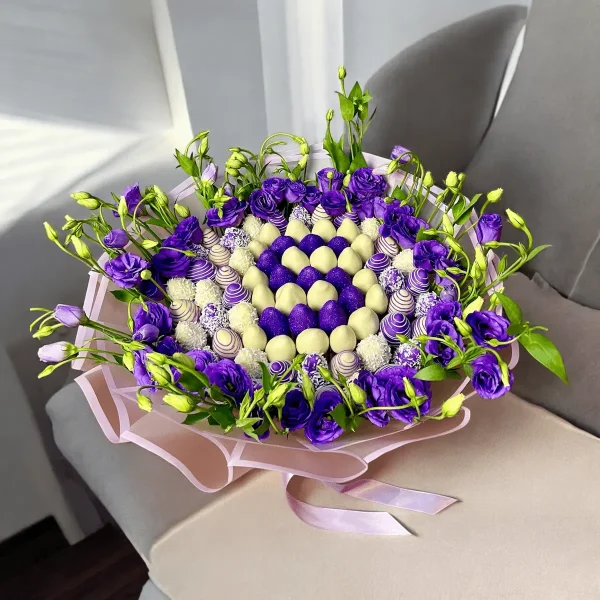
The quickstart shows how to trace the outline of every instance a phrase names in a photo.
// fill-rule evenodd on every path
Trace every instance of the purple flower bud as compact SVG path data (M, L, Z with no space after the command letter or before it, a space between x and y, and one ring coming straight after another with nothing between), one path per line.
M211 162L206 166L201 175L201 181L208 184L215 184L218 174L218 168L216 164Z
M70 343L65 341L61 341L43 346L38 350L38 356L41 361L47 363L57 363L62 361L76 352L76 347Z
M67 327L76 327L86 322L87 318L84 311L78 306L60 304L56 306L53 316L56 320Z
M114 229L109 232L103 239L103 244L109 248L120 249L125 247L129 241L128 234L122 229Z
M155 325L148 323L141 327L133 334L132 339L139 342L154 343L158 338L160 333L159 328Z
M399 164L405 164L409 162L410 158L410 150L400 145L395 145L392 151L390 158L393 160L400 158L398 161Z

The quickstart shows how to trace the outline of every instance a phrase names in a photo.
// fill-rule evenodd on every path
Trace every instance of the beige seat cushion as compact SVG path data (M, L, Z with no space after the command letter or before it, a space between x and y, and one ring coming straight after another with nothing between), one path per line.
M360 536L316 530L298 520L287 506L280 475L273 473L252 474L156 541L150 553L150 575L172 600L207 600L228 598L287 599L486 599L491 598L550 599L600 598L600 441L539 408L510 395L498 401L471 400L472 420L466 428L452 435L401 449L377 461L369 472L372 477L406 487L442 493L462 500L434 517L400 510L392 512L417 536L413 537ZM328 506L374 509L378 506L343 497L313 481L298 480L296 489L302 499Z

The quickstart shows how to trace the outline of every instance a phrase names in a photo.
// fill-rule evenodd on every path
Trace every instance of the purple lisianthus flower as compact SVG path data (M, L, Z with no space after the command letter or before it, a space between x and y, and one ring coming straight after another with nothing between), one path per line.
M253 397L254 386L248 374L242 366L237 364L229 359L223 359L217 362L208 364L206 367L205 372L211 385L215 385L225 394L230 395L239 405L247 392Z
M436 320L426 327L428 336L441 338L445 335L452 339L462 351L464 347L462 339L456 330L453 324L448 321L440 320ZM430 354L437 357L436 361L445 366L456 356L456 351L443 343L435 340L428 340L425 345L425 351Z
M221 208L213 207L206 211L207 225L210 227L221 227L225 228L238 226L242 221L247 207L247 202L238 200L237 198L232 197L225 202Z
M435 240L424 240L414 244L413 256L413 260L415 267L424 269L429 272L430 272L437 268L439 261L446 258L449 252L447 247Z
M454 287L451 280L457 281L461 278L461 274L452 274L447 271L448 268L453 267L463 268L463 265L459 262L453 259L447 258L443 258L438 260L436 264L436 269L446 271L447 276L443 277L436 273L435 278L436 283L441 286L450 286Z
M158 338L160 334L159 328L155 324L147 323L143 325L133 333L132 338L135 341L147 343L151 343L155 342Z
M186 240L183 238L174 234L164 239L161 245L161 249L152 257L152 264L157 273L167 279L177 277L185 277L192 258L180 251L184 251L188 249Z
M74 346L68 342L64 341L60 341L45 345L38 349L38 358L45 363L57 363L64 360L76 351Z
M428 331L432 324L434 322L439 320L448 322L454 324L454 317L462 317L462 308L459 302L453 301L440 301L428 310L426 317L426 327Z
M280 204L284 197L286 190L288 186L288 180L283 178L277 177L273 177L263 181L262 186L262 190L272 198L275 200L277 204Z
M137 350L133 351L134 360L133 373L137 383L140 386L144 386L153 385L153 381L146 367L146 356L150 350L148 349L141 350Z
M358 169L351 175L348 187L353 196L359 199L372 199L385 196L387 188L387 182L384 176L374 174L373 169L367 167L363 167Z
M147 261L136 255L129 253L125 253L108 261L105 266L105 270L114 283L119 287L124 288L132 288L138 285L142 281L141 276L142 271L147 269L151 266Z
M143 325L150 324L156 326L161 334L165 335L171 332L173 324L169 309L165 305L148 301L146 304L147 311L142 306L137 310L133 318L134 326L134 331L138 331Z
M321 200L321 192L314 186L306 186L306 191L305 195L301 201L301 205L310 213L312 214L317 206Z
M350 196L350 201L352 208L352 212L356 213L361 221L374 216L374 203L373 199L367 198L360 199L354 196Z
M124 248L128 244L129 240L128 235L125 230L121 229L114 229L109 232L103 239L104 245L112 249L119 249Z
M331 216L341 216L346 210L346 198L340 191L332 190L323 193L321 197L321 205L327 214Z
M64 326L72 328L83 324L87 321L87 317L82 308L72 305L58 304L54 310L53 317Z
M501 238L503 224L502 217L498 214L483 214L480 218L475 228L476 236L479 243L483 244L494 241L499 241Z
M376 376L365 370L361 370L354 382L366 392L367 396L365 402L367 408L382 407L381 401L383 397L382 391L378 386ZM388 425L390 420L390 415L388 411L384 410L375 410L364 413L369 421L378 427L384 427Z
M204 169L201 175L201 181L208 184L213 184L216 182L218 175L218 167L214 162L210 162Z
M304 427L311 414L310 405L300 390L295 389L290 391L286 394L285 401L282 411L281 424L283 428L293 431Z
M411 152L406 148L400 145L396 145L393 149L390 156L391 160L401 159L397 162L400 164L405 164L409 162L411 158Z
M316 175L317 185L320 191L323 192L334 190L341 190L344 178L344 174L331 167L327 167L320 170Z
M134 185L128 187L124 190L123 195L125 198L129 213L133 214L136 208L141 201L142 200L142 196L140 191L139 182ZM139 214L140 210L139 212L135 214Z
M472 384L476 392L484 399L496 399L506 394L512 387L514 380L513 372L509 371L509 381L507 386L502 381L502 373L496 357L490 353L479 357L472 362L473 371Z
M177 237L186 243L184 244L200 244L203 238L203 234L197 217L191 216L184 219L176 226L172 237Z
M415 406L404 406L410 404L410 399L406 396L403 378L407 376L417 395L425 398L418 408L421 415L429 413L431 406L431 391L429 382L412 378L417 370L401 366L391 366L383 369L376 374L377 390L375 396L379 406L390 406L405 407L389 411L390 415L395 419L410 423L418 416Z
M404 249L409 249L415 247L417 235L420 229L424 229L428 227L428 223L422 219L409 215L405 215L398 220L391 228L390 236Z
M184 350L175 339L174 337L170 336L165 336L157 343L156 347L156 351L167 356L171 356L177 352L181 352Z
M337 390L328 389L321 392L318 398L315 402L313 412L306 424L304 429L305 435L312 444L321 444L328 443L333 441L342 435L343 430L329 414L335 407L342 402L342 398L340 394Z
M373 201L373 216L379 219L383 220L384 217L389 204L385 202L385 199L381 197L376 197ZM393 203L397 203L398 201L394 199Z
M204 373L208 365L216 362L216 357L211 351L195 349L188 352L187 351L187 355L194 359L195 363L195 369L200 372Z
M269 220L275 216L280 214L278 207L278 203L276 199L268 193L262 189L252 191L249 198L251 212L254 216L265 220Z
M137 287L140 293L152 300L159 301L163 299L164 295L160 289L153 281L147 280L142 280L140 284ZM158 281L162 286L163 282ZM155 275L160 280L162 279Z
M473 338L478 345L484 347L490 347L489 340L495 340L503 342L508 341L513 338L507 332L510 322L506 318L491 311L473 311L465 319L470 328L471 326Z
M292 204L300 202L304 198L306 194L306 188L305 184L299 181L288 181L287 187L285 191L284 197L287 202Z

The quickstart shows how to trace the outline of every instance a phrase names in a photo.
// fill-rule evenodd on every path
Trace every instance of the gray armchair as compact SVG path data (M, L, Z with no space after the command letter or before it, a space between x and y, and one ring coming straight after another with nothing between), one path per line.
M58 446L101 500L147 562L153 582L173 600L204 598L465 598L596 598L599 594L600 527L596 503L600 490L600 445L596 439L521 398L531 401L598 435L600 431L598 356L600 269L600 206L595 197L600 97L596 75L600 41L596 33L600 10L594 0L581 0L576 9L558 0L534 0L520 64L497 119L491 120L510 52L525 17L522 7L505 7L483 13L432 35L400 54L378 72L369 84L380 108L367 142L367 150L386 156L395 142L414 149L439 179L450 169L465 169L473 190L504 186L507 203L526 217L539 241L555 245L531 265L540 275L533 281L522 275L507 290L525 310L550 327L550 334L563 351L572 382L569 389L522 357L514 393L497 402L473 401L473 425L451 436L404 449L372 465L374 478L458 497L464 501L435 517L398 512L397 516L420 536L411 540L335 534L312 529L297 520L287 508L278 475L258 472L214 495L201 494L179 472L150 453L130 444L112 445L104 437L77 386L68 386L49 401L48 408ZM368 509L373 507L334 496L310 482L298 482L305 500ZM142 598L164 598L149 582Z

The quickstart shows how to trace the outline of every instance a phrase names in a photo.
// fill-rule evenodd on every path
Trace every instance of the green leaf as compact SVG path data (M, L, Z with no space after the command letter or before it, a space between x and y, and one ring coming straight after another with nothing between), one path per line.
M266 396L271 390L272 379L273 379L269 372L268 367L262 362L258 362L262 373L262 379L263 389Z
M348 122L352 120L354 116L355 110L354 104L351 99L348 98L341 93L337 92L339 99L341 114L344 121Z
M208 418L209 417L209 413L205 411L199 411L201 412L192 413L188 414L183 422L184 425L192 425Z
M211 398L219 402L227 402L231 399L223 393L217 385L211 385L209 389L209 393Z
M446 366L447 369L454 369L458 367L462 364L463 360L460 356L455 356Z
M473 209L479 200L482 196L481 193L473 196L472 200L465 207L458 215L455 219L455 225L462 225L468 221L471 215ZM454 217L454 210L453 215Z
M508 327L507 331L511 336L515 336L519 335L529 327L525 324L521 323L515 323L517 324L513 324Z
M362 99L363 93L361 88L358 82L355 82L349 94L348 93L348 98L352 100L353 101L359 101Z
M392 198L402 201L408 198L408 193L399 186L396 186L393 191L391 195Z
M354 158L349 168L350 172L353 172L360 168L368 166L363 154L359 149L355 154Z
M562 357L555 345L547 337L542 334L531 332L527 332L519 339L522 345L528 352L535 359L566 383L568 383L568 379Z
M154 225L160 227L165 227L165 224L162 220L154 218L149 218L144 220L144 223L151 225Z
M474 370L471 364L464 364L463 367L463 369L468 378L472 378L474 373Z
M178 150L175 151L175 156L181 168L187 175L195 177L199 177L199 169L197 163L190 157L183 154Z
M111 290L111 294L118 300L122 302L127 302L134 301L138 299L138 295L128 290L122 289L117 290Z
M542 245L535 248L528 254L527 259L529 261L536 257L539 253L548 248L552 246L550 245Z
M348 429L348 417L346 411L345 405L341 403L336 405L332 412L330 413L335 422L343 429L346 430Z
M510 298L502 293L496 291L495 296L498 300L502 306L505 312L507 317L512 324L517 324L522 322L522 313L521 309L516 302L515 302Z
M193 392L199 392L204 390L206 386L197 378L192 374L188 372L183 372L178 380L178 384L182 386L185 390Z
M466 205L466 202L464 196L460 196L458 200L454 205L452 208L452 213L454 221L455 222L464 209Z
M414 378L426 381L439 381L443 380L447 378L447 374L445 368L438 363L432 363L432 364L418 371L414 376Z
M342 145L334 141L331 135L329 122L328 124L325 137L323 142L323 146L330 156L334 165L338 171L345 173L349 168L350 164L350 160L343 149Z
M236 420L233 414L230 406L219 406L211 411L211 415L214 419L225 431L229 431L235 426Z

